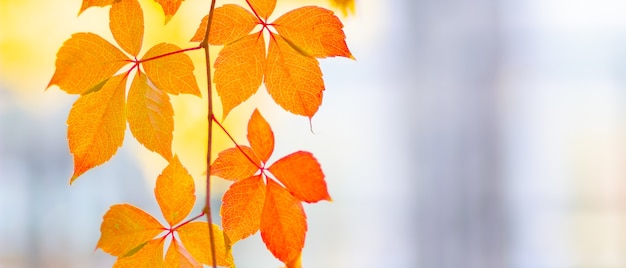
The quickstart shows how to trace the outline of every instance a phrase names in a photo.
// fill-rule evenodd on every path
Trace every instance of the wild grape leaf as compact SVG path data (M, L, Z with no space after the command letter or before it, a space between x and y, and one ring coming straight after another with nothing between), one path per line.
M98 242L97 247L114 256L122 257L131 251L143 246L164 230L164 227L153 217L142 210L131 205L125 204L112 205L104 216L101 228L101 236Z
M56 69L54 74L47 87L57 85L63 90L70 94L82 94L114 75L118 70L129 62L129 59L125 56L123 52L101 37L92 33L74 33L71 38L66 41L58 51L55 65Z
M211 26L210 44L225 44L218 56L215 66L215 86L224 108L223 118L234 108L254 94L259 88L259 81L263 80L268 91L276 103L286 110L295 114L311 117L316 113L322 102L322 93L325 88L317 58L340 56L354 59L345 42L345 35L342 30L343 25L332 11L317 7L304 7L293 10L281 16L273 22L266 21L272 13L276 4L276 0L251 0L246 2L252 8L252 12L231 5L216 9L216 23ZM201 41L206 33L206 17L204 18L191 41ZM262 31L267 31L270 37L267 56L264 48ZM254 24L262 25L261 32L254 32L244 37L247 32L254 31ZM234 18L243 18L241 22ZM235 74L232 70L240 70ZM275 32L269 29L274 28Z
M195 202L195 188L193 179L182 165L177 156L173 156L169 164L157 178L155 190L155 197L170 228L165 227L147 213L140 209L126 204L112 206L105 215L101 227L101 237L98 243L97 247L110 254L117 257L116 267L160 267L165 261L166 267L198 267L198 262L208 264L211 260L207 248L209 244L208 223L204 222L182 222L190 213ZM216 236L217 254L218 265L233 267L234 263L232 258L231 243L218 226L214 225L213 230ZM177 231L182 243L172 242L177 247L169 249L163 261L163 242L168 237L173 237ZM158 237L163 231L167 232Z
M252 9L256 11L256 15L257 13L262 19L267 20L269 17L273 12L276 4L276 0L248 0L247 2L250 4Z
M83 11L90 7L96 6L101 7L102 7L114 4L112 3L119 0L83 0L82 5L80 9L78 14L80 15Z
M182 243L189 252L197 261L209 265L213 264L211 256L209 231L207 222L193 222L182 226L177 230ZM214 237L214 242L217 257L216 260L217 265L232 267L234 266L234 261L232 256L231 243L229 239L217 225L213 224L212 226Z
M314 58L305 56L295 50L291 47L279 35L278 37L270 39L268 55L267 67L264 80L267 90L277 104L278 104L284 109L295 114L311 117L317 112L322 102L323 92L325 88L324 83L318 61Z
M147 148L160 154L166 159L170 159L172 155L171 149L173 136L174 122L173 118L174 112L168 95L162 91L149 85L145 74L138 71L134 78L128 93L127 114L129 125L131 132L136 139Z
M257 20L255 16L241 6L233 4L226 4L225 6L214 8L211 30L208 42L213 45L223 45L237 40L247 35L257 24ZM208 14L202 20L196 32L190 41L195 42L202 42L205 36L208 18Z
M163 263L163 253L164 239L154 239L147 242L139 248L138 247L137 252L127 256L120 256L116 261L113 266L113 268L143 268L162 267Z
M192 94L197 96L201 96L195 77L193 73L194 67L192 60L188 55L182 53L170 54L176 51L180 51L182 49L176 45L165 43L160 43L148 50L142 59L142 64L146 74L151 81L160 89L170 94L176 95L180 93Z
M294 196L300 200L311 203L323 200L331 201L320 165L311 153L302 151L298 151L280 159L271 165L268 169Z
M275 257L284 262L290 262L298 256L304 246L305 235L307 228L306 217L301 202L282 187L272 180L268 180L267 184L265 201L262 212L260 229L262 238L268 249L272 252Z
M211 175L218 176L224 179L231 180L238 180L250 177L259 169L260 161L256 160L255 154L250 147L242 146L239 148L233 148L227 149L219 153L217 159L211 164ZM251 157L255 162L252 162L245 156Z
M332 57L337 56L353 58L345 42L346 36L342 30L343 25L339 19L329 10L314 6L308 6L293 10L283 15L274 21L273 25L276 30L282 37L291 42L296 46L298 51L304 52L307 55L318 58Z
M219 154L212 166L211 174L221 176L227 175L232 177L226 178L236 180L225 193L222 202L221 213L224 231L234 242L253 234L260 229L263 240L274 256L285 263L298 263L295 259L299 257L304 244L306 229L306 217L302 208L301 201L310 203L325 200L331 200L324 179L324 175L317 160L310 153L301 151L286 156L265 168L274 148L274 138L272 130L267 122L256 109L249 120L247 137L251 147L243 146L227 149ZM214 166L221 167L245 166L247 172L234 175L236 171L222 172L213 172ZM258 158L262 159L261 165L257 167ZM246 167L242 162L246 160L249 162ZM281 182L284 186L279 185L275 180ZM249 160L245 155L252 155ZM259 171L260 175L252 175ZM265 186L264 180L268 181Z
M167 24L175 14L179 8L183 0L155 0L162 8L164 12L165 18L165 24Z
M126 124L125 107L125 95L126 77L123 73L113 77L107 81L99 91L79 97L72 107L67 121L68 127L68 139L70 151L73 155L74 161L74 172L70 180L71 183L82 174L88 170L109 160L116 152L119 147L122 146Z
M122 0L113 2L110 12L110 29L114 38L121 48L133 56L137 56L141 48L143 39L144 29L144 25L143 12L137 0Z
M188 251L175 240L173 240L168 249L165 259L164 263L164 267L173 268L202 268L203 266L194 259Z
M158 177L155 189L155 196L163 215L171 227L180 222L191 212L196 200L194 182L192 177L182 165L177 156L174 156L169 164Z
M220 52L214 64L215 68L214 81L216 86L216 90L222 101L222 105L223 109L222 118L226 118L231 110L252 96L257 91L261 84L265 65L265 43L263 35L253 34L245 37L237 42L223 48Z
M233 243L245 238L257 232L260 229L261 215L265 198L265 185L262 176L258 175L235 182L231 185L229 189L224 195L220 213L222 217L222 225L226 233Z

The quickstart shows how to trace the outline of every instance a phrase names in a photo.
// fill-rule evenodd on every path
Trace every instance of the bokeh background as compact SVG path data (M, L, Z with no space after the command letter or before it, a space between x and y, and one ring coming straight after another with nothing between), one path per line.
M348 43L357 60L329 59L321 61L327 88L323 106L313 120L313 134L308 121L275 108L266 93L259 94L231 114L225 123L240 141L245 140L244 122L258 105L276 132L277 144L273 159L300 149L313 152L322 164L333 201L304 206L310 222L303 258L305 267L563 268L570 267L626 268L626 75L626 2L618 0L422 0L356 1L356 12L344 19ZM67 147L65 120L75 98L54 87L44 91L54 71L55 52L73 32L92 31L110 40L107 8L92 8L76 17L81 1L0 0L0 267L110 267L115 259L95 248L102 216L112 203L131 203L162 219L152 193L155 178L166 164L160 157L142 148L128 133L124 146L111 161L89 172L69 186L73 163ZM201 197L204 148L201 141L206 133L204 100L180 95L175 98L176 126L174 150L197 180L197 194ZM142 52L165 39L185 48L208 7L206 1L186 0L170 23L163 27L163 16L153 1L139 0L145 12L146 30ZM237 267L280 267L257 235L233 246ZM275 15L307 2L330 7L326 0L279 1ZM199 85L204 85L201 51L189 53L197 64ZM229 184L215 179L214 205ZM221 134L217 136L218 147L231 147Z

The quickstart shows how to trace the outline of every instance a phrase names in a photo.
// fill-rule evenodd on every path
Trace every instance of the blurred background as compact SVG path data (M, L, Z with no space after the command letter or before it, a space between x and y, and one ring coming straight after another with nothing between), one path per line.
M245 121L257 105L273 127L278 142L272 160L297 150L312 151L322 164L333 201L304 206L310 223L303 258L304 267L564 268L569 267L626 268L626 71L626 2L617 0L473 0L370 1L356 0L356 13L343 18L348 44L357 60L327 59L320 61L327 87L323 105L313 120L313 134L306 119L288 114L275 107L263 89L243 106L234 110L225 122L237 140L245 142ZM81 1L0 0L0 267L110 267L115 259L96 248L102 215L114 203L131 203L162 219L153 195L154 180L166 164L159 156L142 148L127 132L124 145L111 161L86 173L70 187L72 159L67 146L65 121L75 97L53 87L44 91L54 71L55 52L73 32L92 31L112 41L108 26L108 8L90 8L77 18ZM203 194L203 138L206 134L204 100L186 96L173 97L176 116L174 150L195 177L199 200ZM187 0L169 24L163 27L163 14L153 1L141 0L147 26L142 52L164 40L187 48L196 44L187 43L208 8L207 1ZM258 234L233 246L237 267L277 267L281 265L265 248ZM326 0L279 1L274 17L306 2L331 7ZM202 52L189 52L196 64L199 85L204 88ZM216 178L213 207L219 207L219 198L229 184ZM221 135L217 136L218 149L233 146Z

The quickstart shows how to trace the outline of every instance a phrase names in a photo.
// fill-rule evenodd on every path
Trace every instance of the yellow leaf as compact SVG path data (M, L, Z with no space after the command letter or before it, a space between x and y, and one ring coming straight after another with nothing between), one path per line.
M163 239L158 238L149 241L135 253L129 256L120 256L116 261L113 266L113 268L147 268L162 267L163 263Z
M331 4L336 7L340 8L344 17L348 16L348 14L354 14L355 12L355 1L353 0L330 0Z
M126 123L124 104L125 100L125 96L126 74L121 74L111 78L99 91L82 96L74 103L71 110L67 121L68 127L68 139L70 151L73 155L74 159L74 172L70 180L71 183L82 174L88 170L109 160L116 152L123 142Z
M114 256L123 256L145 243L149 241L164 230L161 224L151 216L142 210L131 205L125 204L112 205L104 216L103 221L100 228L101 234L97 247Z
M192 94L198 96L202 96L193 73L194 67L193 63L190 57L183 53L177 53L166 55L164 54L182 50L178 46L166 43L160 43L151 48L144 56L142 60L142 64L149 79L160 89L168 93L176 95L180 93Z
M195 194L195 188L193 179L186 169L181 164L177 156L173 156L169 164L157 178L155 190L154 190L156 198L165 218L170 225L173 226L181 222L191 211L194 205L196 199Z
M208 222L191 222L178 228L178 232L183 245L196 260L204 264L211 265L213 260L211 256ZM231 244L229 240L217 225L213 224L212 227L214 235L214 242L216 250L216 264L222 266L234 267L234 263L231 248Z
M171 149L173 136L172 133L174 128L173 111L169 96L164 92L158 89L151 87L148 83L146 77L143 73L137 72L128 93L127 114L129 125L131 132L136 139L147 148L160 154L166 159L170 159L172 155Z
M62 45L57 54L57 58L55 63L56 69L54 74L48 86L57 85L63 90L71 94L82 94L111 76L115 74L118 70L129 62L123 52L101 37L92 33L76 33Z
M265 84L268 91L276 103L286 110L292 113L309 117L312 117L317 111L322 102L324 83L318 61L314 58L305 56L295 50L284 40L279 35L275 34L274 38L270 38L268 53L267 66L265 76Z
M133 56L137 56L141 48L144 31L144 23L143 12L137 0L123 0L114 2L110 11L110 29L114 38L120 46L120 47Z
M252 34L236 42L226 45L220 52L215 62L215 77L214 81L217 92L221 99L223 110L222 118L226 118L231 110L256 93L262 82L265 62L265 43L262 33Z

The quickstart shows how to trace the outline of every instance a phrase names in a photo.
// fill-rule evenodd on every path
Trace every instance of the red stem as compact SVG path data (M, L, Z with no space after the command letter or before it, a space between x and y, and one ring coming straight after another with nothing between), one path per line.
M193 47L179 50L170 52L152 57L146 59L136 60L135 60L131 62L140 63L145 62L168 56L185 52L195 50L201 49L203 47L201 46L196 46L198 47Z

